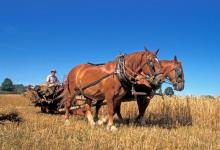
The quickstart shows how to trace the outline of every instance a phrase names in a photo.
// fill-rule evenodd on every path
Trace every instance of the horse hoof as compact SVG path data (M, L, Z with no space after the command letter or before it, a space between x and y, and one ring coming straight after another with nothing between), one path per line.
M65 126L69 126L70 125L70 121L69 120L65 120Z
M146 124L146 123L145 119L139 119L135 122L137 123L141 125L141 126L145 126Z
M113 132L117 131L118 129L113 125L111 126L107 126L107 130Z
M121 119L119 119L119 123L123 123L122 124L126 123L125 120Z
M96 124L94 123L96 122L91 122L90 125L93 129L94 128Z
M141 126L145 126L146 124L146 122L144 120L140 122Z
M114 132L118 130L115 126L111 126L110 131Z
M99 120L98 119L97 124L101 126L102 125L106 123L107 123L108 120L105 118L103 118Z
M97 125L101 126L105 123L101 120L98 120L97 123Z

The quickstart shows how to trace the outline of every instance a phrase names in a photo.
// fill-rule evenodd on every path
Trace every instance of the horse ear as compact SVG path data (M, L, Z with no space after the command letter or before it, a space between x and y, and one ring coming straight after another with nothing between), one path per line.
M178 62L176 61L178 61L176 54L174 57L174 61Z
M144 45L144 50L145 52L149 52L149 51Z
M152 53L155 53L153 54L157 55L159 51L159 49L158 49Z

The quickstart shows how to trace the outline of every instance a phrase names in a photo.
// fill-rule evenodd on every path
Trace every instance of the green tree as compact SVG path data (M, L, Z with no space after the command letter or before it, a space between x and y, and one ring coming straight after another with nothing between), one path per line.
M164 92L165 95L169 96L173 96L174 94L173 88L171 87L167 87Z
M14 91L17 93L22 93L26 91L26 87L22 84L16 84L18 85L14 85Z
M1 90L4 91L13 91L13 83L11 79L7 78L3 81L3 82L1 86Z

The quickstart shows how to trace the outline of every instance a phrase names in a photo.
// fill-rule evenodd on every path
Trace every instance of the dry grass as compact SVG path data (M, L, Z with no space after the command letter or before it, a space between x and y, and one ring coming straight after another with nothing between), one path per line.
M154 98L151 103L146 113L146 126L139 126L134 124L133 121L134 117L137 116L137 108L135 102L126 103L122 105L122 113L128 122L124 124L118 124L119 128L118 132L108 132L105 127L101 127L91 128L84 117L71 117L71 126L64 126L64 120L62 115L49 115L39 113L39 109L29 106L29 102L21 96L12 95L0 96L0 115L3 114L6 116L11 114L9 113L17 114L21 121L6 119L0 123L0 149L6 150L11 149L78 149L146 149L202 149L206 150L211 149L220 149L220 100L202 100L190 98L191 99L166 98L166 100L162 100L159 98ZM104 107L100 113L105 114L105 109Z

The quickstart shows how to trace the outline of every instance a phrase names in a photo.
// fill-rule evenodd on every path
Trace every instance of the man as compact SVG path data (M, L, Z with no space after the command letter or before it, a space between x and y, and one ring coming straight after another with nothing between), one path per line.
M41 98L44 98L46 100L47 98L45 97L53 95L58 87L60 87L60 83L57 77L56 76L56 71L57 70L53 69L51 70L51 74L47 76L46 83L39 86L39 85L34 88L37 93L35 97L37 101L41 100Z
M56 76L57 71L54 69L52 69L51 72L51 74L47 76L46 83L46 88L43 93L44 96L48 96L52 94L54 94L55 91L58 86L59 88L60 83L57 77Z
M51 73L52 74L48 75L46 82L48 86L50 86L53 85L51 86L59 84L59 81L57 77L56 76L56 71L57 70L53 69L52 68Z

